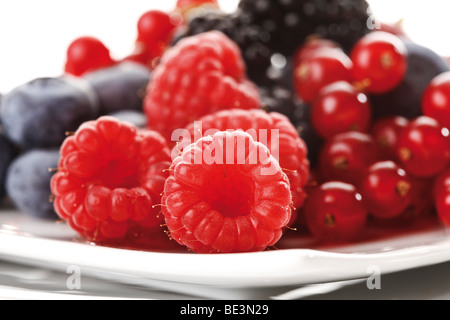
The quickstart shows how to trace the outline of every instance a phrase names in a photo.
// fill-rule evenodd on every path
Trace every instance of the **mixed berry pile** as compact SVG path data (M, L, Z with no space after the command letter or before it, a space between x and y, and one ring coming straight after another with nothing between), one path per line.
M154 10L143 13L137 24L136 49L124 58L115 59L102 40L89 36L76 38L67 49L66 63L61 77L34 79L1 96L0 123L0 194L5 203L9 200L22 212L45 219L62 219L85 240L101 245L148 250L187 250L198 253L255 252L274 247L285 235L300 232L321 243L350 243L360 240L371 224L407 226L431 218L444 226L450 226L450 67L445 58L408 38L401 26L380 24L378 29L370 29L370 9L366 0L242 0L234 13L224 13L216 0L179 0L171 13Z

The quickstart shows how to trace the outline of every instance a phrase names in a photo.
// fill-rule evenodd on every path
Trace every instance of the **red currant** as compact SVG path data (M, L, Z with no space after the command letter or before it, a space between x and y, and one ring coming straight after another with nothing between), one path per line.
M294 56L294 65L299 65L303 61L313 56L318 50L327 49L333 49L342 50L339 44L331 40L316 37L312 37L305 42L297 51Z
M350 56L354 65L353 70L354 81L367 83L366 90L371 93L383 93L388 92L398 86L403 79L406 73L408 64L407 49L404 43L396 36L387 32L378 31L372 32L360 39L353 49Z
M435 179L433 183L433 197L437 197L438 194L442 192L447 192L445 191L450 190L450 168L447 168L438 174Z
M170 37L172 33L178 24L176 17L168 13L162 11L156 10L150 10L142 15L139 19L137 24L138 34L137 40L147 44L156 44L161 42L166 43Z
M442 172L438 175L434 181L433 188L433 198L436 209L439 217L444 224L450 227L450 168L448 168Z
M339 81L343 81L352 82L351 70L352 68L352 63L349 57L340 50L332 49L321 49L323 50L318 50L307 59L302 60L295 68L294 73L294 79L295 89L297 93L304 101L309 103L313 102L321 89L327 85Z
M383 118L376 121L372 127L371 134L378 145L382 159L387 160L392 160L397 161L398 159L396 152L397 141L400 133L408 124L409 120L401 116L390 116L392 117Z
M435 119L425 116L420 116L409 123L407 127L403 129L398 138L397 149L397 155L401 164L406 171L415 176L424 178L434 176L444 169L450 161L449 133L447 129L442 127Z
M376 143L370 135L364 133L354 132L348 132L335 136L326 142L319 156L319 168L322 179L326 181L341 181L352 184L358 187L369 166L380 160L378 149Z
M311 118L314 127L318 134L324 139L328 139L338 134L350 131L367 132L371 121L371 108L368 99L366 95L356 90L350 83L341 81L334 83L323 88L320 92L312 107Z
M422 105L422 110L424 115L431 117L437 120L444 126L450 128L450 72L446 72L441 74L434 78L426 89L423 96Z
M425 216L430 216L434 211L434 203L433 192L434 178L419 178L409 175L412 182L411 199L411 204L408 209L406 209L403 215L413 221Z
M448 227L450 227L450 189L446 189L446 190L441 192L436 195L435 200L435 204L438 216L442 223Z
M327 182L316 188L311 191L304 208L304 216L308 229L314 237L322 241L331 242L347 242L355 240L365 228L367 222L368 212L363 203L361 196L353 185L340 182Z
M111 57L109 50L98 38L86 36L75 39L68 47L65 68L65 72L76 76L80 76L88 72L92 71L113 65L115 62Z
M154 63L157 59L158 54L156 53L151 53L142 42L136 42L135 45L134 51L123 59L125 61L131 61L142 64L142 65L146 66L150 69L154 69Z
M138 36L137 37L136 52L129 58L132 60L134 59L148 65L152 65L152 60L161 56L165 51L172 36L176 29L180 24L182 19L178 13L168 13L157 10L150 10L142 15L139 19L137 25Z
M411 195L412 183L405 171L392 161L383 161L376 163L369 167L368 171L363 179L360 190L367 208L370 214L378 218L393 218L400 215L411 203Z

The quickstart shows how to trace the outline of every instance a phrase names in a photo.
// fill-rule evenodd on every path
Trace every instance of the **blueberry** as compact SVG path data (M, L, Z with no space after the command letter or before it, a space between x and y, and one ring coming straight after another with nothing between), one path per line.
M1 131L0 127L0 202L4 198L5 194L5 182L8 168L11 163L15 157L17 153L17 149Z
M4 97L1 93L0 96L0 127L2 124L1 114L2 102ZM2 130L3 132L3 129Z
M422 114L421 109L421 104L423 92L434 77L442 73L450 70L449 65L439 54L428 48L407 40L404 40L408 50L408 69L403 81L399 86L389 93L381 95L372 95L370 98L373 109L375 119L387 116L396 115L403 116L409 119L412 119Z
M146 116L143 111L131 110L122 110L120 111L111 113L109 115L114 117L122 121L126 121L131 123L137 127L138 128L145 128L147 125L147 120Z
M40 218L57 218L53 205L50 200L51 191L50 186L50 182L53 172L49 168L57 168L60 156L59 150L49 149L32 149L24 152L17 157L11 164L8 170L6 180L6 190L13 203L17 209L28 215Z
M98 101L95 93L85 80L68 76L50 78L39 78L26 83L14 89L3 97L1 112L2 123L5 132L11 141L24 149L39 148L50 148L59 147L64 140L68 131L75 131L81 123L97 118L99 114Z
M125 61L111 67L105 68L86 74L84 77L92 86L99 97L101 110L101 114L109 114L123 109L142 110L143 99L147 85L150 81L151 73L149 69L143 65L129 61Z

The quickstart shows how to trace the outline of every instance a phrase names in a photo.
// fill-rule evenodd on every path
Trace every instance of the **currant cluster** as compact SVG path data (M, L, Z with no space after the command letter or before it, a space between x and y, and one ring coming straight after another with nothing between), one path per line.
M450 112L450 73L443 71L419 88L421 112L418 116L408 117L400 113L384 116L378 116L371 101L374 96L380 99L389 95L410 77L407 72L411 67L409 52L404 40L390 32L374 31L360 39L347 55L337 43L324 39L313 39L301 46L297 52L294 65L294 88L297 94L310 105L310 119L313 129L324 140L315 167L314 185L310 190L308 199L303 211L304 222L313 235L322 240L331 241L350 241L360 236L370 221L401 221L404 225L423 215L429 215L436 208L442 221L448 225L450 209L447 201L450 197L447 168L450 158L449 116Z

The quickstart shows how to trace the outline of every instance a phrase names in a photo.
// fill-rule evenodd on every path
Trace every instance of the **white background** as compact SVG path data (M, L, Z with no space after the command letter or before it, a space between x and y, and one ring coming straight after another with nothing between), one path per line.
M170 10L175 7L176 0L48 0L0 0L0 93L5 93L18 85L37 77L61 75L63 69L66 50L71 41L80 36L87 35L98 37L109 47L114 57L122 58L131 52L136 34L136 22L143 13L151 9ZM393 22L402 19L407 32L414 40L429 47L446 56L450 56L450 44L448 20L450 1L446 0L371 0L372 10L379 21ZM233 11L239 0L218 0L224 11Z

